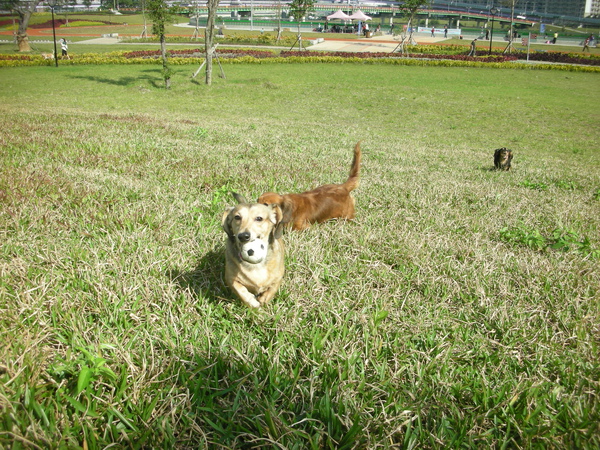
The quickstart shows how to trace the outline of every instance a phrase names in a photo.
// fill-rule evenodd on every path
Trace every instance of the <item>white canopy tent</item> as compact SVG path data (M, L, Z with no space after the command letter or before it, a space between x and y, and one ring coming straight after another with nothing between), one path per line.
M347 21L351 20L351 16L349 16L341 10L337 10L336 12L328 16L326 16L327 20L339 19L342 20Z
M360 10L356 10L351 16L350 14L350 19L359 21L358 22L358 30L357 34L360 35L362 32L362 28L361 23L372 19L371 17L365 14ZM365 31L365 36L370 37L370 36L367 31L366 33ZM368 25L366 25L366 29L368 29Z
M353 13L353 14L349 16L350 19L362 21L372 20L372 17L369 16L365 14L360 10L358 10Z

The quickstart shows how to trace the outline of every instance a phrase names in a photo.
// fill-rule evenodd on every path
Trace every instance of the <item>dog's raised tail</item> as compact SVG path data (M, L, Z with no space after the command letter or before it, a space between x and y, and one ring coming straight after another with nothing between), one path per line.
M348 180L344 184L345 188L349 191L356 189L359 185L360 168L361 158L361 151L360 147L361 141L359 141L355 146L353 159L349 176Z

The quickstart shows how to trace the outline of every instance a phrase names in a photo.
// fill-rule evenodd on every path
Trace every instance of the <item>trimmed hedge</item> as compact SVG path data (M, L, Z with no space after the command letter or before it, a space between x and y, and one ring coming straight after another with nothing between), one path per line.
M440 55L416 55L402 56L396 53L321 53L304 51L300 52L282 52L280 56L268 51L233 49L219 49L217 53L223 63L237 64L294 63L343 63L386 64L410 66L469 67L484 67L539 70L558 70L600 73L600 67L568 64L545 64L541 63L529 64L518 62L512 57L494 55L490 57L468 57L464 55L448 55L444 58ZM61 60L60 65L137 64L161 64L160 51L120 51L101 54L92 53L71 55L72 60ZM37 66L54 66L54 60L45 60L39 55L0 55L0 67ZM174 65L201 64L204 59L204 52L198 48L193 50L170 50L169 64Z
M273 46L277 45L289 47L295 43L297 37L287 35L283 36L277 41L276 33L266 33L255 35L240 35L235 33L222 36L216 36L214 41L224 45L237 45L241 44L256 45ZM204 42L204 37L194 39L188 36L168 36L166 40L170 43L200 43ZM122 43L159 43L158 37L152 36L147 38L140 38L134 37L122 39ZM309 40L302 41L307 44Z

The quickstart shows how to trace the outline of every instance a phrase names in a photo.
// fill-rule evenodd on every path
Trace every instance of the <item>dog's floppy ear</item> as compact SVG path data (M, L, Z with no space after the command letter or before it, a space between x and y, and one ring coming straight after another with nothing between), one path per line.
M235 208L233 207L227 207L223 214L222 219L222 227L228 236L229 239L234 240L233 231L231 228L229 217L230 212Z
M271 219L275 226L272 232L273 238L276 239L282 238L283 230L285 224L283 220L283 213L279 205L275 204L271 204L269 208L272 208Z
M240 194L233 192L231 192L234 198L237 202L241 204L244 203L248 203L245 198L245 197Z
M283 215L282 222L284 223L288 223L292 221L293 215L293 204L292 200L289 199L284 197L282 202L280 205Z

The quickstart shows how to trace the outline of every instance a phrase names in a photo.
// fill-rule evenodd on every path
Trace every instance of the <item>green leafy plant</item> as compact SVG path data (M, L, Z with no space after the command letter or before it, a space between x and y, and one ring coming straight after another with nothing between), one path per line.
M553 183L556 187L567 190L574 190L578 188L578 184L572 181L559 180L555 180Z
M76 396L90 388L93 382L103 379L112 383L116 378L116 374L105 364L109 361L99 354L91 350L81 347L74 348L78 353L74 359L60 358L49 368L49 373L53 375L57 380L63 379L67 380L73 394Z
M213 193L211 203L211 209L215 215L217 215L222 212L224 206L231 203L233 200L231 193L232 189L230 185L226 184L214 190Z
M580 236L576 231L570 229L564 230L566 229L557 228L552 233L549 246L552 249L565 251L576 250L582 253L591 253L592 251L589 238Z
M207 137L209 132L208 131L207 129L200 127L199 127L194 130L193 130L191 134L196 138L199 139L205 138Z
M507 227L502 228L499 232L501 239L511 244L522 245L531 249L539 251L549 249L561 251L575 251L582 254L596 258L600 255L600 251L593 249L589 238L580 236L576 231L569 229L556 228L549 236L544 236L539 230L530 228L522 224L518 226Z
M502 240L510 243L522 245L535 250L542 250L546 248L548 244L546 239L539 230L531 229L528 228L523 225L516 227L505 227L501 229L499 233Z
M530 189L539 190L546 190L548 189L548 185L546 183L542 182L535 182L528 179L521 183L521 185Z

